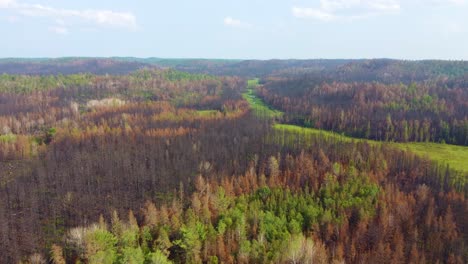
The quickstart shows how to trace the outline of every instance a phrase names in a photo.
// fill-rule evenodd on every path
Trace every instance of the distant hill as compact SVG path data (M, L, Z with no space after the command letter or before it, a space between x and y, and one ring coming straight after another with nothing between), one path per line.
M337 68L353 61L354 60L332 59L322 59L300 60L290 59L292 60L281 60L277 59L267 60L238 60L216 59L172 59L150 58L145 59L128 57L115 57L114 59L120 61L135 61L163 67L170 67L182 71L194 73L200 73L216 75L223 75L249 77L262 77L286 71L306 70L318 72L326 70L336 70Z
M264 77L273 75L281 77L292 77L300 75L306 75L310 78L360 82L375 81L387 83L396 83L401 82L405 83L416 82L432 79L464 77L468 72L468 61L441 61L437 60L409 61L386 59L363 59L357 60L335 59L289 60L237 60L215 59L175 59L122 57L100 58L65 57L56 59L38 58L32 59L12 58L0 59L0 73L41 75L82 73L105 74L125 74L143 68L170 68L191 73L247 77Z
M127 74L143 68L156 67L153 65L132 61L122 61L110 59L98 58L63 58L59 59L0 59L0 73L5 74L16 74L39 75L75 74L79 73L106 74L120 75L121 74Z
M468 61L446 61L436 60L410 61L383 59L379 59L377 60L365 60L352 62L338 68L334 79L339 79L345 81L378 81L388 83L399 81L405 83L422 81L437 78L445 78L465 76L468 72Z
M69 57L51 59L45 58L33 58L29 59L21 58L10 58L0 59L0 73L15 74L47 75L54 74L92 73L95 74L125 74L132 71L146 67L153 67L172 68L191 73L199 73L217 75L239 76L246 77L261 77L287 70L301 69L312 70L318 72L325 70L333 70L352 61L349 60L236 60L214 59L175 59L120 57L102 58Z

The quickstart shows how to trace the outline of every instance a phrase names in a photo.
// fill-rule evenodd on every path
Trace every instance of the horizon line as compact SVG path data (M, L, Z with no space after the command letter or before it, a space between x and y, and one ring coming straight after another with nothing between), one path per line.
M0 57L0 61L3 60L49 60L72 59L132 59L149 60L153 59L162 60L204 60L208 61L212 60L227 61L288 61L296 60L294 61L329 60L348 60L352 61L375 60L409 61L411 62L428 61L439 61L462 62L468 62L468 60L464 59L450 59L432 58L412 59L402 58L380 57L367 58L363 57L359 58L338 58L340 57L332 58L266 58L221 58L199 57L154 57L152 56L148 57L126 56L61 56L57 57L51 56L53 57Z

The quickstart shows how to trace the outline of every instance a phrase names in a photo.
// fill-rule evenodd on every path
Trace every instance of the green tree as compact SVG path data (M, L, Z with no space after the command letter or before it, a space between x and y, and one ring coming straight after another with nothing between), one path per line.
M147 263L156 264L170 264L172 263L162 251L156 250L155 252L148 254L149 255L145 258L147 259Z
M109 264L114 263L117 259L117 249L116 245L118 240L113 234L105 230L99 228L98 228L87 233L85 240L86 240L86 255L88 260L90 264Z
M132 247L125 247L122 251L122 263L129 264L141 264L145 262L145 258L142 249L139 247L136 248Z

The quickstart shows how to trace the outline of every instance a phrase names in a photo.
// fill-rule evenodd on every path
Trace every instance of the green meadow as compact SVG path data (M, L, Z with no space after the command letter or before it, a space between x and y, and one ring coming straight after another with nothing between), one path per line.
M254 90L257 85L258 87L259 81L259 79L254 79L248 81L247 91L242 94L244 99L249 103L255 115L261 117L275 119L273 118L278 118L282 116L284 112L277 110L270 107L262 100L257 96L256 95Z
M468 173L468 147L462 146L452 145L446 144L418 142L412 142L408 143L390 143L403 150L407 150L421 156L425 156L430 159L435 161L444 163L449 165L450 168L459 171L463 172Z
M205 116L209 117L211 116L215 116L220 112L217 110L198 110L197 113L199 116Z

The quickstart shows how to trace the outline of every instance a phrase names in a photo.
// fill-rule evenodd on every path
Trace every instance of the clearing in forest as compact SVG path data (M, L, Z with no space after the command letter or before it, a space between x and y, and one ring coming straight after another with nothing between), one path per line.
M439 163L446 164L452 169L464 173L468 174L468 147L464 146L453 145L428 142L412 142L402 143L388 142L388 144L405 151L409 151L418 155ZM272 127L277 130L282 130L290 133L316 135L348 142L355 142L364 141L370 144L382 144L382 142L372 140L355 138L346 136L333 132L318 129L301 127L301 126L285 124L276 124ZM248 102L256 115L265 118L277 118L282 116L283 112L272 108L266 104L263 100L256 95L254 89L259 83L259 79L252 79L254 80L249 80L247 90L243 95L244 99Z

